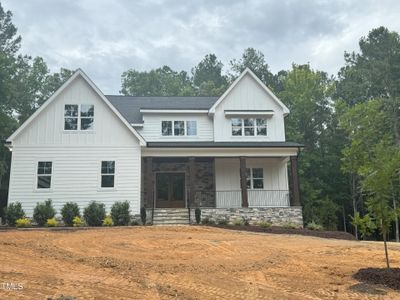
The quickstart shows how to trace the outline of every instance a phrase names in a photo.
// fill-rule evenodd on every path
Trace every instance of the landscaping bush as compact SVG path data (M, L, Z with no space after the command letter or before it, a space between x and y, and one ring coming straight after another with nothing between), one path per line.
M130 225L135 226L136 226L140 225L140 221L138 219L134 218L134 220L133 218L130 224Z
M195 215L196 223L199 224L200 224L201 220L201 210L200 208L196 208L195 211Z
M52 205L52 201L53 200L49 199L42 203L37 203L36 207L34 209L33 218L36 223L40 226L44 226L46 224L47 220L52 218L55 216L56 212L53 206Z
M84 218L88 226L101 226L105 217L106 217L105 205L103 203L99 203L95 201L93 201L89 203L89 204L84 210Z
M143 225L146 225L147 214L146 209L145 207L142 207L140 213L141 220Z
M212 225L215 224L215 221L209 218L210 217L206 217L202 219L202 224L208 225Z
M242 217L243 225L245 226L249 226L250 224L250 218L244 217Z
M220 218L222 219L218 219L217 222L218 225L227 225L229 223L227 219L225 218Z
M56 227L58 225L58 221L54 218L50 218L52 219L48 219L46 223L46 226L49 227Z
M271 227L272 225L272 223L268 221L267 221L263 220L265 221L261 221L258 223L258 227L259 226L262 228L266 229Z
M283 224L282 227L286 229L296 229L300 227L296 224L292 222L287 222Z
M31 225L31 223L29 219L25 218L20 218L15 221L16 227L20 228L24 228L32 226Z
M80 227L84 225L84 223L80 217L76 216L75 218L74 216L73 223L73 227Z
M73 219L76 217L81 217L79 207L77 203L69 202L68 202L62 207L61 211L62 219L65 225L68 226L73 226Z
M111 210L111 217L114 224L114 225L119 226L125 226L129 225L130 217L130 212L129 210L130 206L128 201L123 201L125 202L115 202L112 207Z
M307 224L307 229L312 230L314 230L318 231L323 230L323 226L318 224L313 221Z
M25 217L25 213L20 202L14 202L16 203L12 203L6 208L5 213L7 224L10 226L15 226L16 224L16 220L21 219Z
M233 222L234 225L237 226L243 226L244 224L244 223L243 219L235 219Z
M106 217L103 221L102 225L105 226L113 226L114 224L113 220L111 216L106 216Z

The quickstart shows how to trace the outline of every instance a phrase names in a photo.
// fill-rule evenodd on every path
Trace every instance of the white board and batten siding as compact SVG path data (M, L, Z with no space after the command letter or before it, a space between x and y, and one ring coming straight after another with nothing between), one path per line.
M264 188L261 190L253 189L255 190L248 189L248 196L249 206L258 207L267 207L271 206L278 207L285 207L290 206L288 195L288 184L287 161L281 158L246 158L246 168L262 168L264 177ZM215 158L215 165L216 202L217 207L241 207L240 167L240 162L239 158Z
M213 122L211 117L209 117L207 113L181 113L177 114L167 113L161 113L157 114L151 113L144 113L143 116L144 125L143 128L138 128L137 131L142 135L145 140L150 142L159 141L213 141ZM162 134L161 127L162 121L197 121L197 135L191 136L163 136Z
M65 202L71 201L79 204L82 209L92 200L100 201L105 204L108 212L115 201L129 201L132 213L140 213L140 187L141 149L138 141L129 130L82 77L78 76L17 136L13 142L13 149L10 180L9 203L20 201L27 215L31 217L36 204L51 198L58 213ZM94 104L94 131L64 131L64 104ZM101 161L112 160L116 161L115 172L115 183L114 188L105 189L100 187L101 177L100 173ZM38 161L52 161L51 189L37 189L37 167Z
M263 87L252 78L250 74L245 74L243 78L238 82L220 104L216 107L214 117L214 138L216 142L225 141L285 141L284 116L283 108L265 91ZM242 118L240 117L233 117L224 115L226 110L247 111L256 111L273 110L273 115L264 117L267 119L267 136L232 136L232 131L231 118ZM250 117L256 118L256 116L243 116L243 118Z

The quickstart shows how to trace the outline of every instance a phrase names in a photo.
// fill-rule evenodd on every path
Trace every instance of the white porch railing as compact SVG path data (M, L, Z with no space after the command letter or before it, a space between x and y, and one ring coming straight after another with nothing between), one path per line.
M242 194L241 190L229 190L227 191L196 191L193 205L203 207L230 208L238 208L242 207ZM289 191L285 190L263 190L247 190L249 207L285 207L290 206Z

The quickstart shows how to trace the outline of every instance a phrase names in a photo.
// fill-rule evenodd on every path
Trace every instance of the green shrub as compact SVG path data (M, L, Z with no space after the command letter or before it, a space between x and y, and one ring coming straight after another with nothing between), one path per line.
M282 227L286 229L296 229L300 227L296 224L292 222L287 222L283 224L282 223Z
M245 226L249 226L250 224L250 219L246 217L242 217L243 225Z
M217 222L218 225L227 225L229 223L227 219L225 218L220 218L222 219L218 219Z
M25 213L20 202L14 202L16 203L12 203L6 208L5 213L7 224L10 226L15 226L16 224L16 220L21 219L25 217Z
M42 203L37 203L36 207L34 209L33 218L36 223L40 226L44 226L46 224L47 220L52 218L55 216L56 212L52 204L52 201L53 200L49 199Z
M106 216L106 217L103 221L102 225L105 226L113 226L114 224L113 220L111 216Z
M103 221L106 216L105 206L103 203L99 203L95 201L93 201L89 203L89 204L84 210L84 217L85 221L88 226L101 226Z
M125 202L115 202L112 207L111 210L111 217L114 224L114 225L119 226L125 226L129 225L130 217L130 206L128 201L123 201Z
M146 209L145 207L142 207L140 211L140 215L142 224L145 225L146 225L147 214Z
M214 220L209 218L210 217L206 217L202 219L202 224L208 225L212 225L216 223L215 222Z
M267 221L263 220L265 221L261 221L258 223L258 227L259 226L262 228L266 229L271 227L272 225L272 223L268 221Z
M70 202L66 202L68 203L65 203L61 210L62 219L65 225L68 226L73 226L73 219L76 217L81 217L79 207L77 203Z
M200 224L201 220L201 210L200 208L196 208L195 211L195 215L196 223L199 224Z
M312 230L318 231L323 230L323 226L318 224L313 221L307 224L307 229Z
M243 226L244 224L244 223L243 219L235 219L233 222L234 225L237 226Z
M24 228L32 226L31 225L31 223L29 219L25 218L20 218L15 221L16 227L20 228Z
M138 219L134 218L131 220L131 221L130 225L135 226L136 226L140 225L140 221Z
M84 225L84 223L80 217L76 216L76 218L75 216L73 220L72 224L73 222L73 227L80 227Z
M50 218L52 219L48 219L46 223L46 226L49 227L56 227L58 225L58 221L54 218Z

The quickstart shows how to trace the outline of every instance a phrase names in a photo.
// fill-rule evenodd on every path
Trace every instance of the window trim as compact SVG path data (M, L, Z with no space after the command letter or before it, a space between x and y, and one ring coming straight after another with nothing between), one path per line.
M35 167L34 165L35 170L34 175L35 173L34 187L34 191L37 192L45 192L43 193L51 192L53 191L54 179L54 160L50 158L39 158L35 160ZM51 162L52 164L50 177L51 177L50 187L48 188L38 188L38 181L39 173L38 175L39 162Z
M163 120L162 118L161 123L161 130L160 128L161 136L164 137L197 137L198 135L198 124L197 120L185 120L179 119L167 120ZM164 122L171 122L172 126L172 130L171 135L163 135L162 127L162 123ZM184 122L184 134L182 135L175 135L175 126L174 128L175 122ZM188 130L187 123L189 122L195 122L196 124L196 134L194 135L188 135Z
M262 167L250 167L246 168L246 173L247 175L247 170L250 170L249 175L251 176L249 177L248 178L246 174L246 184L247 186L247 181L250 180L250 187L247 187L248 190L264 190L265 188L265 175L264 168ZM261 169L263 173L263 177L254 177L253 174L253 170L256 169ZM254 180L262 180L263 184L263 188L254 188Z
M230 118L231 128L231 137L267 137L268 135L268 122L267 118L251 118L245 117L247 118ZM233 127L237 128L241 127L241 135L234 135L233 132ZM246 135L245 133L245 129L247 128L253 128L254 135ZM249 120L252 119L253 121L253 126L244 126L245 120ZM266 135L258 134L258 129L260 128L265 128L266 130ZM264 120L265 122L265 127L264 125L259 127L257 124L257 120ZM240 120L241 125L233 125L233 120L235 119L236 120Z
M95 107L95 105L94 104L88 103L79 103L81 104L73 103L64 103L63 114L63 132L67 133L82 132L87 132L91 133L95 132L95 113L93 112L93 117L85 117L87 116L82 117L81 114L81 106L84 105L89 105L93 106L93 111ZM77 117L73 117L65 116L65 106L67 105L77 105L78 107L78 113ZM77 128L76 130L72 129L65 129L65 119L67 118L76 118L77 120ZM90 119L88 118L93 118L93 128L91 129L81 129L81 120L84 119Z
M98 182L98 190L101 191L115 191L117 186L117 160L114 158L104 158L106 159L101 159L99 162ZM102 175L103 177L102 168L102 162L106 162L104 161L114 161L114 173L112 174L114 177L114 186L112 187L102 187ZM104 173L104 175L110 175L110 173Z

